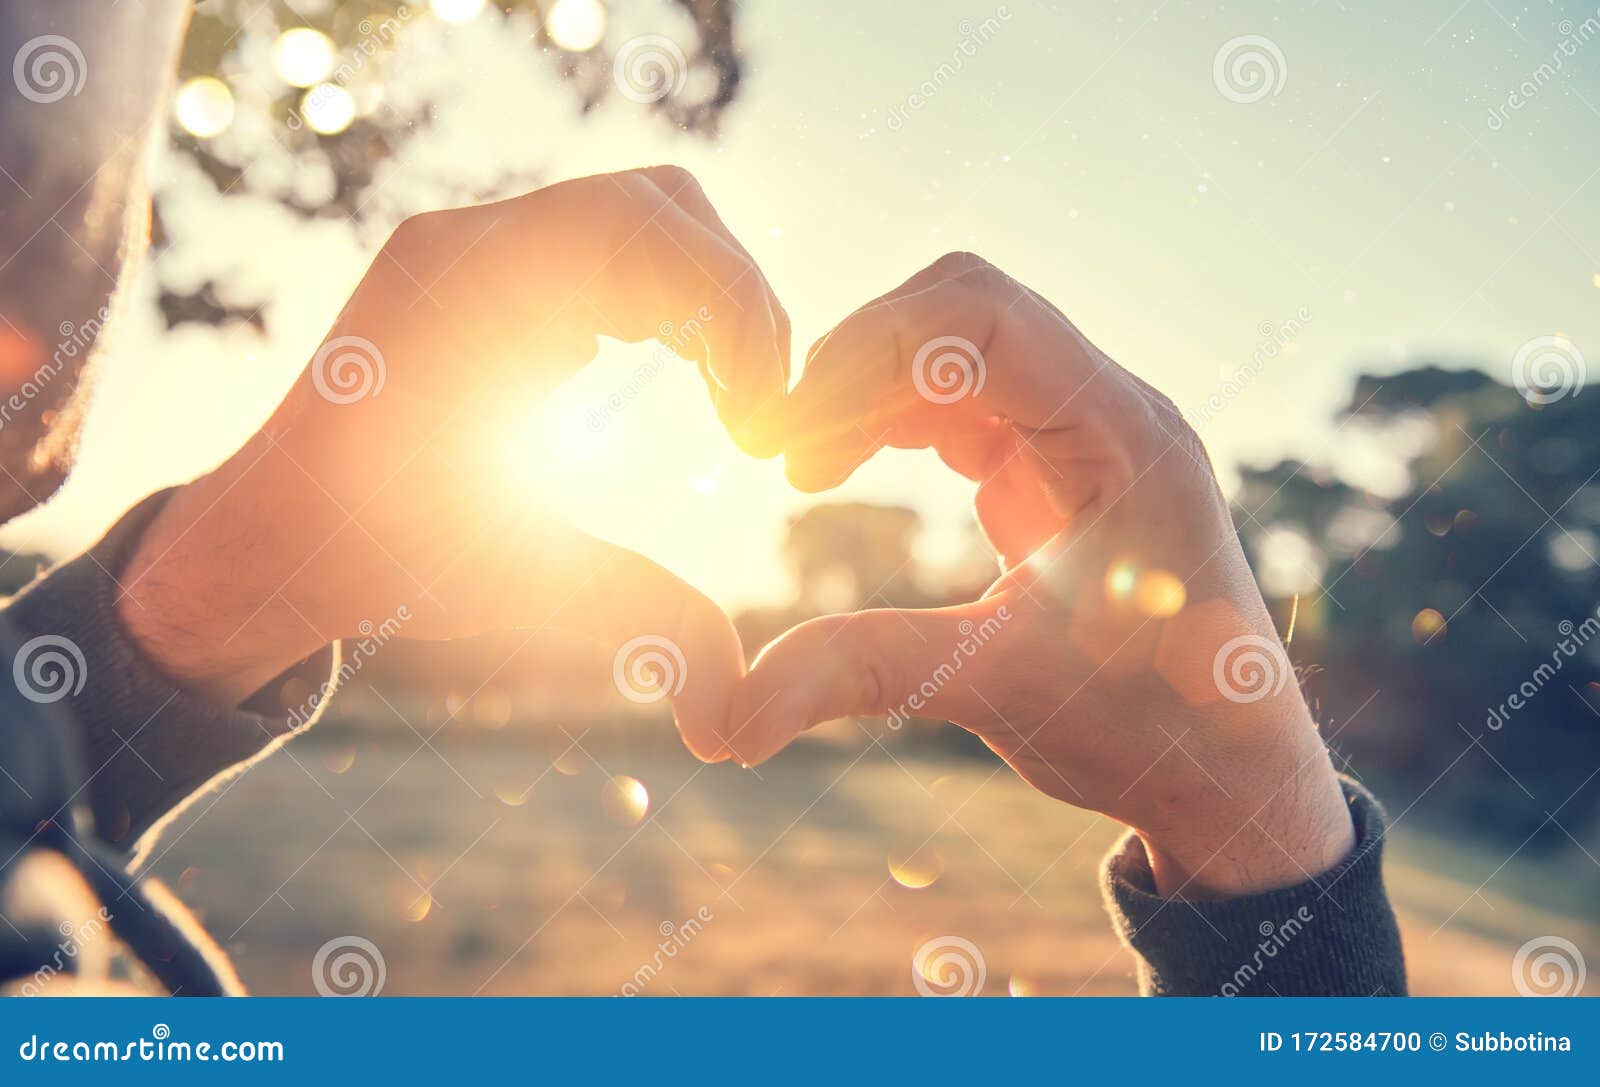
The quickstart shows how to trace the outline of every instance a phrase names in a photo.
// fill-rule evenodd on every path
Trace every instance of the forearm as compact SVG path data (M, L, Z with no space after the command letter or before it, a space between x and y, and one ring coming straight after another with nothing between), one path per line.
M50 570L7 604L3 613L20 645L15 669L38 687L29 697L56 705L71 719L81 759L82 787L76 800L88 804L98 833L105 841L131 848L198 790L269 750L316 719L336 665L336 652L331 646L290 667L290 673L241 707L208 699L174 681L165 668L158 666L119 618L120 576L172 494L165 492L150 497L130 511L90 551ZM66 670L53 679L48 671L29 672L30 656L55 645Z
M125 629L153 664L182 688L218 704L237 705L284 669L337 639L339 633L322 631L291 599L306 547L301 538L314 482L286 488L284 482L295 470L286 454L264 430L215 470L175 490L148 523L119 574L118 616ZM266 508L267 516L246 516L244 502Z

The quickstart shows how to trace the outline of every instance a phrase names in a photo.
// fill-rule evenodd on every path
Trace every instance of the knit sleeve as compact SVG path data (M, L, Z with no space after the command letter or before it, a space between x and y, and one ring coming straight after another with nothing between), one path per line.
M333 688L338 666L338 646L330 646L294 666L238 709L214 704L181 689L156 669L122 628L115 608L120 590L117 578L142 533L171 491L154 494L131 509L92 549L45 572L6 604L2 612L17 633L10 677L30 701L60 703L76 730L86 795L97 832L107 842L136 852L154 837L154 831L200 791L232 777L315 721Z
M1347 779L1342 783L1355 829L1356 844L1348 857L1333 869L1297 885L1233 899L1200 901L1159 897L1143 843L1131 832L1119 841L1102 866L1103 894L1119 935L1137 957L1141 992L1147 995L1293 995L1348 996L1406 995L1405 965L1397 923L1383 884L1380 860L1386 821L1379 803L1361 786Z

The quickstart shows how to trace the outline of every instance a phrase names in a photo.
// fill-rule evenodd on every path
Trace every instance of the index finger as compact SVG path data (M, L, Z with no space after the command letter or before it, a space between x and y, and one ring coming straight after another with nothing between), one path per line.
M922 272L903 288L857 310L812 349L805 371L782 411L782 433L793 481L809 490L837 484L882 444L929 444L939 448L999 419L1030 440L1046 432L1064 459L1093 455L1091 430L1103 420L1134 407L1122 371L1088 342L1069 322L1025 287L975 257L964 269L945 277ZM1074 429L1083 430L1084 448L1075 451Z

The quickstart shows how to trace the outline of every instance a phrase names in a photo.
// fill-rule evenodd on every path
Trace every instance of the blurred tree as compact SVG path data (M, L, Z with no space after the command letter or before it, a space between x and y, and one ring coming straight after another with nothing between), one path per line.
M815 614L856 610L863 607L918 606L923 599L917 581L911 546L921 529L921 519L912 509L859 503L824 503L813 507L791 521L784 549L796 572L799 585L798 602L801 609Z
M1427 427L1403 492L1385 500L1291 462L1243 473L1238 524L1256 570L1268 575L1285 531L1309 542L1326 562L1317 585L1302 593L1292 656L1317 666L1306 682L1331 741L1362 772L1386 780L1392 807L1415 818L1452 816L1479 833L1565 845L1569 834L1592 839L1600 800L1600 686L1592 682L1600 659L1600 538L1600 416L1593 397L1567 396L1549 403L1532 402L1483 373L1429 367L1393 375L1361 377L1343 415L1380 431ZM1288 614L1289 600L1268 594L1276 613Z
M444 13L474 10L466 0L272 0L217 0L197 6L180 61L179 81L221 81L192 87L187 125L182 89L173 137L179 152L194 161L221 194L266 196L306 218L344 219L383 235L393 227L397 209L372 197L377 170L429 130L435 102L424 100L396 104L382 94L386 66L413 28ZM622 94L669 125L711 138L739 89L743 66L735 35L737 7L733 0L578 1L592 19L630 15L642 31L622 41L562 42L553 37L548 22L556 0L503 0L474 16L526 28L528 64L549 66L572 86L574 109L585 115L606 99ZM187 322L217 325L238 321L263 325L257 300L232 301L224 285L208 281L174 286L164 281L158 303L169 328ZM486 185L465 182L447 195L453 204L484 202L538 187L538 173L506 169ZM262 126L293 159L292 167L263 168L258 158L216 135L233 125ZM272 50L297 49L301 64L319 75L310 87L295 85L282 77L257 78L272 67L262 54L270 41ZM157 253L168 244L158 192L152 234ZM328 184L304 185L307 175L332 178Z

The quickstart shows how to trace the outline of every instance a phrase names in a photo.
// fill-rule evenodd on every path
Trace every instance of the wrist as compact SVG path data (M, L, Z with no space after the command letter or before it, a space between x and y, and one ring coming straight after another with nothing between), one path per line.
M1161 830L1138 829L1160 895L1196 899L1238 897L1296 885L1321 875L1345 860L1355 843L1353 823L1338 776L1307 714L1307 721L1275 752L1241 761L1250 769L1243 779L1209 789L1203 799L1175 806L1180 818L1150 821Z
M149 662L177 685L211 702L233 706L241 703L270 680L329 641L278 592L291 572L284 563L296 550L263 535L263 523L292 524L292 519L243 515L239 502L248 493L252 502L273 488L265 486L273 466L263 463L275 453L256 453L248 446L216 470L178 489L146 528L124 568L116 573L121 589L115 606L120 624Z

